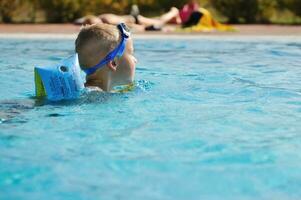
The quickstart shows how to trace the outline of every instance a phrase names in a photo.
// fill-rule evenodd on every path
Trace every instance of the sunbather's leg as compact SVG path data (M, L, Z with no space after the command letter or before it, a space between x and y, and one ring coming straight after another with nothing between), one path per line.
M121 16L113 14L101 14L103 15L99 15L99 18L105 23L116 25L120 23L133 24L135 24L135 20L133 16L129 15L125 15Z
M160 27L168 23L169 22L176 20L179 18L179 11L176 7L172 7L169 12L166 13L158 17L154 18L148 18L141 15L139 15L135 18L134 16L130 15L125 15L121 16L113 14L102 14L97 17L95 16L87 16L76 20L75 23L78 24L84 24L105 23L112 24L116 25L120 23L133 24L139 24L147 27L148 26L156 26Z
M120 16L113 14L103 14L98 17L105 23L116 25L120 23L126 23L129 27L135 31L141 32L145 30L145 25L141 24L138 24L133 16L129 15L126 15Z
M91 15L86 16L75 20L74 23L77 24L81 25L84 24L89 24L102 23L102 21L99 17Z
M137 24L135 19L134 17L130 15L120 16L113 14L103 14L97 17L98 16L95 16L89 15L78 19L73 23L78 24L87 24L104 23L116 25L120 23L125 23L131 28L135 31L141 32L145 30L145 26L143 25Z
M176 8L174 7L170 9L170 11L157 18L148 18L141 15L138 16L139 23L146 26L156 25L158 26L162 26L166 24L174 19L178 16L179 16L179 10Z
M166 13L161 16L160 19L162 21L165 23L167 23L175 19L179 18L179 11L176 7L172 7L169 12Z

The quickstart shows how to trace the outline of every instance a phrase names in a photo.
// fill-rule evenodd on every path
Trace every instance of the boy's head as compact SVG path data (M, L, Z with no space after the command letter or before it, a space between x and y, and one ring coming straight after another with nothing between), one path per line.
M86 86L96 86L101 88L102 90L109 91L115 86L128 84L133 82L135 73L135 65L137 61L134 55L133 43L131 38L126 36L123 32L122 26L116 26L105 24L94 24L83 27L77 37L75 44L78 55L79 63L82 69L90 71L87 75L86 80L87 78ZM113 51L118 52L119 56L112 57L104 62L104 58L107 58L108 54L114 55ZM125 51L121 51L123 47Z

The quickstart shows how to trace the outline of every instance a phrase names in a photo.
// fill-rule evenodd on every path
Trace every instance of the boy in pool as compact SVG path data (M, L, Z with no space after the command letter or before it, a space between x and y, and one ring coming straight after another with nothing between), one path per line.
M96 24L83 27L78 35L75 44L80 66L86 74L86 81L85 86L94 90L111 92L115 86L131 84L134 80L135 72L135 66L137 62L136 58L134 56L133 42L130 33L125 24L119 24L117 27L112 25L104 24ZM67 73L67 67L63 65L59 67L60 71L55 66L49 70L39 71L43 73L43 77L47 78L50 77L49 86L54 87L53 83L62 82L69 83L69 86L64 85L65 88L59 87L59 91L54 89L52 97L59 96L54 100L62 100L65 94L66 95L70 93L69 88L77 86L76 79L70 82L65 82L65 78L71 80L69 74L57 76L57 74L63 73L61 74ZM36 102L30 100L28 101L0 101L0 123L7 121L13 118L21 113L34 107ZM45 85L41 83L40 85L43 89L42 96L46 96ZM67 97L73 97L71 94ZM57 82L52 81L57 79ZM62 95L59 93L65 93ZM64 92L69 91L69 93Z
M134 51L132 38L130 36L130 32L126 25L122 23L116 26L105 24L98 24L88 25L82 28L75 42L75 49L78 54L78 59L80 67L86 74L86 80L85 87L107 92L112 91L115 86L131 84L134 80L135 72L135 67L137 60L134 56Z

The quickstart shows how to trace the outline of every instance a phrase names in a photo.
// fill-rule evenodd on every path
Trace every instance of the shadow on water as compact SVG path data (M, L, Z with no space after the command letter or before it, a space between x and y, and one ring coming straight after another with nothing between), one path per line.
M56 117L62 117L66 115L64 114L53 112L49 108L49 106L56 107L63 107L76 105L80 105L92 103L104 103L109 100L111 95L98 93L100 94L91 94L82 96L80 99L74 100L65 100L56 102L48 101L47 99L39 98L32 97L28 99L16 100L8 100L0 101L0 124L21 124L26 123L30 120L24 114L34 109L44 108L43 107L48 105L49 114L46 114L45 117L55 118Z
M152 87L153 83L143 80L139 80L131 90L125 92L123 91L112 93L93 91L84 91L79 99L71 100L54 101L50 101L45 98L38 98L34 96L30 96L26 99L10 100L4 100L0 101L0 124L21 124L26 123L31 119L28 119L23 115L27 112L32 110L36 108L42 108L45 106L62 107L71 106L78 106L92 104L102 104L109 103L113 101L119 101L123 99L128 99L130 95L134 95L138 93L147 91ZM52 111L48 107L47 110L49 110L49 114L46 114L45 117L55 118L56 117L62 117L66 114L50 112Z
M26 123L31 119L27 119L24 114L34 109L44 108L44 106L48 106L47 110L49 110L49 114L46 114L45 117L52 117L50 118L66 116L65 114L57 113L50 111L53 110L48 107L64 107L68 106L81 105L95 103L104 103L108 101L113 96L117 96L107 93L101 93L97 93L85 94L81 98L74 100L64 100L55 102L42 98L31 97L28 99L12 100L8 100L0 101L0 124L21 124Z
M19 116L23 113L34 108L35 104L35 101L31 99L27 99L23 100L5 100L0 102L0 123L11 123L13 119L15 119L15 117ZM26 123L26 119L24 119L18 118L20 119L16 119L15 123Z

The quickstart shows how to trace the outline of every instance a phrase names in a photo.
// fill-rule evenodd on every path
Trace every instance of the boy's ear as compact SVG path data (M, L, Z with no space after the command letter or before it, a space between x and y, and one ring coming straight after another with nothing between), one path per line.
M111 71L115 72L117 69L117 65L115 60L108 62L107 65Z

